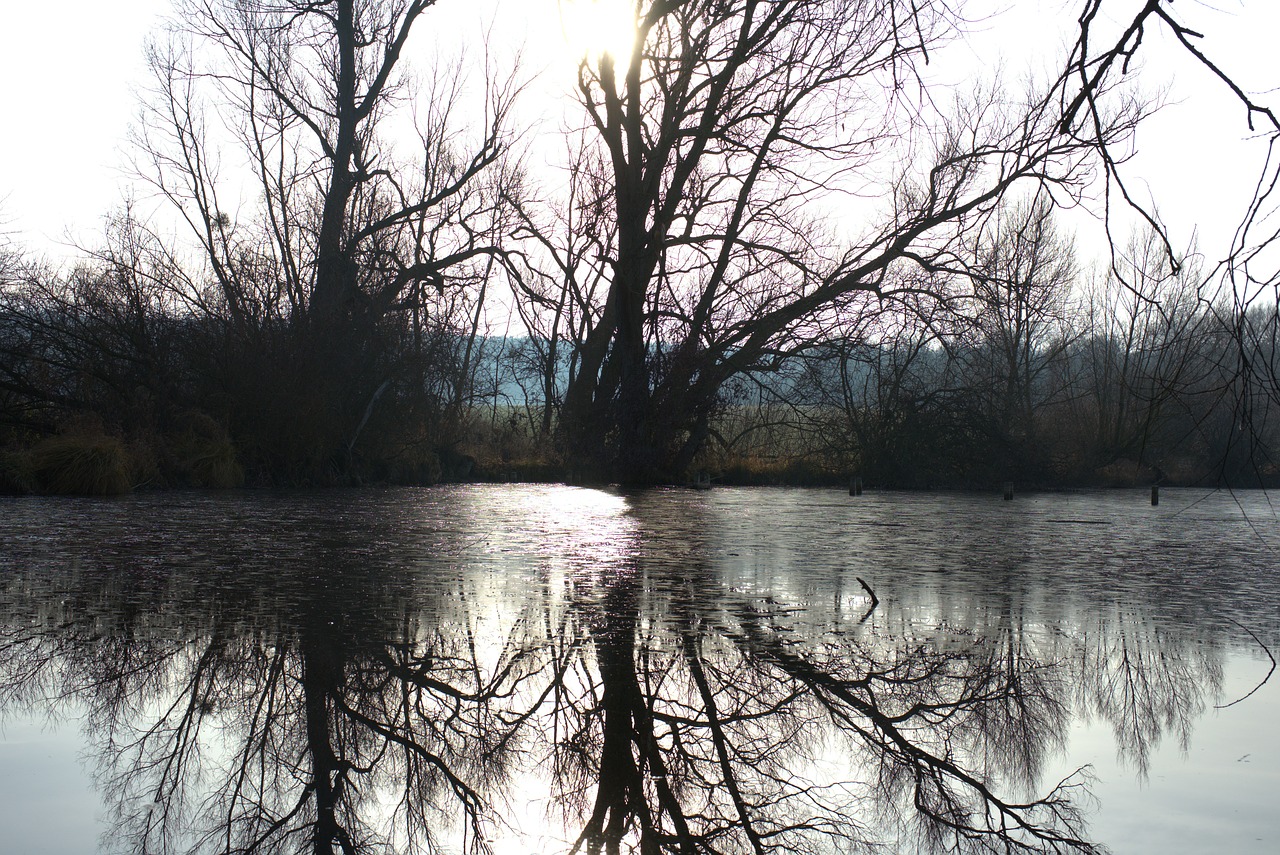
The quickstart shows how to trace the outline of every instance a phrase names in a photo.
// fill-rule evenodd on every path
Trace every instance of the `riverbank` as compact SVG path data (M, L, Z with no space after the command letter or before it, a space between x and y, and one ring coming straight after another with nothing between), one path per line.
M31 448L0 452L0 495L104 496L170 490L208 489L336 488L370 486L431 486L441 484L559 484L597 487L611 482L582 469L551 460L483 460L461 452L430 453L425 462L406 469L379 465L318 479L278 479L259 473L247 476L228 445L209 447L162 467L154 453L144 453L112 437L78 438L55 437ZM698 468L688 478L650 486L758 487L771 486L842 489L881 490L914 492L941 491L984 493L1005 491L1010 484L1016 493L1090 489L1133 489L1155 486L1205 488L1280 488L1280 473L1260 470L1252 478L1232 479L1202 468L1168 472L1126 459L1071 477L1017 473L1022 477L1004 477L999 473L983 473L966 477L948 474L900 480L863 475L854 470L825 467L804 460L763 464L739 463L721 468Z

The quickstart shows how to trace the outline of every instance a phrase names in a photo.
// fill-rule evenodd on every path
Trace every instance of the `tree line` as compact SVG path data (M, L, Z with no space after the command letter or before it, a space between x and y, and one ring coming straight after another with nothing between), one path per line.
M1167 3L1153 0L1119 25L1098 23L1102 0L1083 2L1076 40L1055 77L1014 85L997 78L962 89L938 83L930 65L968 26L961 6L912 0L658 0L634 3L635 36L630 54L590 53L578 64L574 124L557 132L565 154L555 169L535 172L524 157L518 103L528 80L485 51L480 84L468 86L459 65L413 77L404 58L435 12L433 0L180 0L172 27L148 49L152 80L133 139L135 171L170 219L131 202L110 218L101 241L71 270L52 269L10 243L0 249L0 428L5 449L0 480L10 488L104 493L138 484L414 482L508 473L634 483L682 482L696 472L799 468L832 478L857 470L886 484L977 484L1009 477L1068 482L1115 477L1191 480L1269 477L1276 313L1265 274L1267 185L1261 181L1226 265L1205 271L1171 245L1156 213L1129 193L1124 154L1142 120L1159 105L1130 86L1128 64L1149 28L1164 27L1244 103L1249 122L1274 135L1280 124L1214 65ZM1124 211L1140 224L1102 272L1086 271L1054 212L1085 203L1101 189L1108 232Z

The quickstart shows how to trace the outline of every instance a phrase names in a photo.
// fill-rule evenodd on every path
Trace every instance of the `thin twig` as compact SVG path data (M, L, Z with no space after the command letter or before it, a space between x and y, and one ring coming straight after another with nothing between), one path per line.
M1249 692L1236 700L1224 705L1215 705L1215 709L1225 709L1244 701L1255 693L1267 683L1276 670L1277 664L1275 657L1265 643L1261 641L1255 633L1242 623L1231 618L1226 618L1232 623L1244 630L1262 649L1271 661L1271 666L1268 672L1258 684Z

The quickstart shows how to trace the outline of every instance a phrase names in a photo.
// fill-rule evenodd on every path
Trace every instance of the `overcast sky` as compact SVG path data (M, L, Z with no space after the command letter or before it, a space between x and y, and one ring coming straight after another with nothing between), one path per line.
M14 239L39 252L65 256L69 240L91 244L105 214L128 193L127 133L137 111L138 89L146 83L144 44L171 8L170 0L61 0L57 4L5 0L0 35L0 74L5 120L0 139L0 224ZM1180 241L1199 223L1206 244L1228 240L1257 167L1261 146L1248 144L1243 111L1208 75L1181 56L1154 49L1144 71L1151 89L1172 81L1170 97L1179 103L1154 118L1138 139L1139 155L1130 168L1136 190L1154 193ZM1182 1L1173 8L1206 31L1203 47L1255 93L1280 86L1280 74L1273 41L1280 28L1280 3L1273 0ZM1004 60L1009 78L1016 79L1027 64L1044 70L1068 35L1077 0L989 0L1008 11L981 26L974 45L980 69ZM529 51L542 63L562 49L554 0L507 2L503 38L527 38ZM440 9L429 12L426 21L479 32L480 17L490 0L442 0ZM1117 11L1133 5L1129 0L1114 0Z

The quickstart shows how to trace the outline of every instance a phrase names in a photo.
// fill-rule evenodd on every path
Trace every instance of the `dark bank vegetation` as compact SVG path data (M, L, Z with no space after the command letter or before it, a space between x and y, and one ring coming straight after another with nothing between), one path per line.
M986 487L1007 479L1036 484L1274 483L1275 413L1272 398L1240 375L1240 360L1273 367L1275 350L1262 344L1241 354L1238 330L1274 328L1274 314L1256 306L1244 313L1204 299L1194 262L1175 275L1153 239L1134 242L1125 263L1140 291L1105 273L1083 273L995 293L992 281L945 304L918 298L865 306L766 373L737 378L724 386L708 419L708 440L689 465L728 483L844 483L856 471L870 484L897 487ZM296 333L287 323L242 326L169 295L143 260L106 253L68 275L27 267L6 296L2 326L6 487L46 492L115 493L139 486L235 486L245 483L340 483L354 478L405 484L467 479L534 480L585 477L557 443L558 405L569 379L572 345L548 369L549 338L495 337L474 323L474 305L433 295L431 311L378 330L389 381L345 454L316 467L326 411L288 357ZM1066 240L1055 236L1062 263L1072 259ZM1015 218L1029 215L1025 206L1005 212Z
M513 112L521 77L486 59L481 85L467 89L457 67L420 80L405 73L404 51L434 2L190 2L179 4L176 27L149 52L154 76L135 139L138 174L187 229L177 238L129 205L111 218L101 241L72 269L52 269L11 243L0 249L0 486L15 491L110 493L146 485L417 483L475 478L682 482L701 471L726 481L840 482L855 471L878 486L984 486L1010 479L1041 484L1274 482L1277 305L1252 226L1267 208L1264 181L1226 264L1214 268L1171 246L1155 215L1130 201L1121 154L1154 104L1135 96L1117 59L1138 49L1145 23L1187 37L1165 3L1151 1L1115 33L1099 31L1097 0L1083 4L1079 39L1057 78L1015 86L995 80L962 93L931 88L927 65L966 25L949 4L860 0L639 3L633 54L588 58L578 68L579 131L567 133L565 169L545 178L522 166ZM1082 258L1058 211L1097 196L1101 187L1141 223L1108 263ZM1274 116L1233 89L1265 132L1276 132ZM397 113L412 113L412 132L392 124Z

